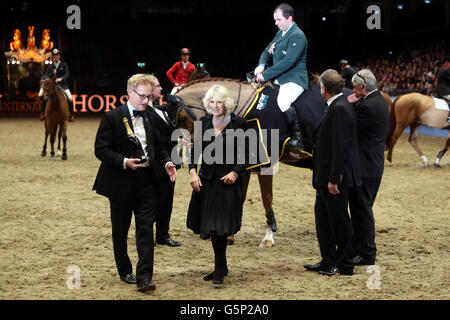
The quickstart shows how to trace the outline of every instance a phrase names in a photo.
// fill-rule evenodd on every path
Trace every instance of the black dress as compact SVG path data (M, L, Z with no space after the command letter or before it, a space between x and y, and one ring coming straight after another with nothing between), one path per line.
M199 174L202 184L199 192L193 191L188 211L187 222L187 227L197 234L222 236L235 234L240 230L241 226L243 202L242 201L242 192L243 184L242 177L245 172L245 161L247 150L246 143L242 143L244 140L237 138L231 139L227 139L227 135L232 134L238 136L236 129L246 130L246 122L232 113L229 124L216 137L212 133L212 140L204 141L209 139L202 139L202 149L203 159ZM197 138L200 133L202 138L207 130L214 130L212 122L212 115L208 115L200 119L202 123L201 131L194 133ZM219 179L234 170L238 175L238 179L231 185L226 184ZM214 151L210 153L212 161L206 158L209 154L204 153L207 146L211 149L213 143L216 143L215 151L222 147L223 153L223 157L217 156ZM200 146L194 143L191 153L191 161L189 168L197 168L199 154L196 160L195 158L196 154L195 149ZM226 147L234 149L234 159L231 161L226 161Z

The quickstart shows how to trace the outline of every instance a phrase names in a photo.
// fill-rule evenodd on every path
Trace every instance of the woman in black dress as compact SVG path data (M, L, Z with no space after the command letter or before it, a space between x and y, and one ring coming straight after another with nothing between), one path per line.
M214 271L202 279L207 281L211 280L215 284L221 284L228 273L226 257L227 236L237 233L241 228L242 208L242 177L245 173L246 145L244 133L246 122L232 113L234 102L226 88L218 84L210 88L203 99L203 104L208 112L207 116L201 118L202 126L195 133L194 145L191 151L190 174L193 191L188 211L187 226L195 233L211 237L212 245L214 250L215 266ZM201 153L203 162L197 174L197 165Z

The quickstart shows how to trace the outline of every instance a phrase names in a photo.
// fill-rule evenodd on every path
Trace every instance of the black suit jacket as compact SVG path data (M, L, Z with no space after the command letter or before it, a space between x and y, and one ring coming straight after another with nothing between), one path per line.
M62 81L57 83L58 85L64 89L68 89L70 74L69 69L67 63L60 61L60 62L57 69L54 63L49 65L48 69L47 70L46 75L52 77L54 76L54 71L56 68L56 78L62 78Z
M202 132L199 130L194 133L195 138L193 147L191 150L191 162L188 169L197 168L200 154L203 154L202 162L200 170L198 173L199 176L207 179L211 179L214 177L222 177L234 170L240 178L245 174L248 161L248 141L241 143L236 138L234 139L233 152L234 154L233 161L226 161L227 157L226 147L227 137L228 134L226 130L230 129L234 130L241 129L245 132L247 127L246 121L238 117L232 112L230 122L224 130L215 139L213 136L211 140L200 138L204 137L207 130L214 130L212 120L213 116L210 114L200 119L202 122ZM215 142L218 138L221 143L217 143L219 150L219 146L223 151L223 161L214 161L213 163L208 163L210 160L206 160L204 152L206 148L212 148L211 144ZM201 140L201 151L197 149L200 147L196 142ZM216 160L219 155L208 152L213 156L217 156Z
M440 97L445 96L450 94L450 68L442 66L439 70L438 72L437 79L437 85L436 92L439 98Z
M169 154L171 154L173 150L177 147L178 142L176 140L174 141L171 140L172 137L173 127L161 118L161 117L150 105L146 110L149 119L152 127L157 128L160 136L161 140ZM165 178L163 179L169 178L164 167L165 163L161 163L155 158L155 171L154 169L155 174L158 179ZM178 170L181 165L177 164L176 166Z
M104 114L98 129L95 141L95 155L101 162L99 170L94 183L93 189L99 194L119 202L126 202L132 193L134 181L134 172L129 168L123 169L123 159L132 157L133 151L126 133L123 117L127 117L130 127L134 130L128 108L126 103L118 108ZM148 154L153 171L158 171L156 167L163 163L167 163L170 159L169 155L159 136L158 128L152 128L148 119L144 123L147 141ZM158 159L158 164L155 160Z
M381 93L377 90L358 102L355 106L357 121L357 126L359 150L362 177L381 177L384 169L384 156L385 142L389 126L389 115L388 106Z
M346 187L350 187L361 183L358 152L358 147L356 133L356 119L353 109L344 96L340 96L328 107L314 134L313 159L313 187L317 189L327 187L329 182Z

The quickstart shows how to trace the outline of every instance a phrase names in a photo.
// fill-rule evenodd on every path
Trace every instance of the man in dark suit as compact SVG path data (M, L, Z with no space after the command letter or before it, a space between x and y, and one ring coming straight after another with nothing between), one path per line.
M169 154L160 140L158 130L152 128L145 112L152 93L152 86L147 74L135 74L127 82L129 99L127 103L109 112L104 114L98 129L95 142L95 154L101 163L93 188L99 194L109 198L111 215L113 247L116 264L121 280L127 283L136 283L139 291L155 290L156 286L152 281L154 253L153 226L156 216L156 197L154 172L156 164L155 159L165 164L166 170L172 181L176 180L176 171L175 166L170 160ZM139 258L136 269L136 277L132 272L132 266L127 251L127 236L132 217L134 211L136 227L136 245ZM134 155L133 147L127 134L124 117L128 122L134 136L138 139L147 158L144 163Z
M157 207L156 230L156 243L173 247L180 246L181 243L172 239L169 233L169 228L173 205L173 200L175 183L171 181L169 177L166 173L162 164L157 164L155 173L157 184L156 194L158 203ZM170 152L177 147L177 141L172 141L171 137L173 129L167 114L163 111L156 108L154 106L159 104L162 88L158 79L153 75L149 75L149 78L152 82L153 89L152 94L152 101L149 102L148 112L150 115L149 119L154 127L158 128L160 135L168 150ZM177 169L180 167L178 164Z
M353 275L353 264L351 260L352 248L352 224L347 210L349 189L356 184L360 183L359 162L357 149L356 122L354 111L343 95L344 81L337 71L328 68L320 77L321 92L322 96L327 102L328 107L314 134L313 159L312 158L313 179L312 183L316 191L315 213L316 229L322 260L317 264L303 266L308 270L331 276L336 274Z
M64 92L67 98L69 106L69 110L70 114L69 121L72 122L74 121L73 110L73 99L71 93L69 89L69 82L70 74L68 64L60 60L61 54L60 50L56 48L52 50L52 59L53 63L49 65L47 70L45 76L53 77L55 78L55 82ZM43 96L44 94L42 87L39 92L38 97L43 101L42 106L42 110L40 118L42 122L45 118L45 103L47 98Z
M351 189L349 199L350 209L354 233L354 245L355 255L352 261L357 265L374 265L376 256L375 233L375 225L373 212L372 208L381 182L384 168L384 156L385 142L389 125L389 113L387 104L377 87L377 82L375 77L371 71L367 69L362 69L352 77L353 88L354 94L348 97L348 101L353 103L357 118L357 125L359 152L361 163L362 178L363 184Z

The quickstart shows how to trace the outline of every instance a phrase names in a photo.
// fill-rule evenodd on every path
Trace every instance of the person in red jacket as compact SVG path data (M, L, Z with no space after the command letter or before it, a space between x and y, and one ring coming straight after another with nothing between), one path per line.
M171 93L172 95L178 88L187 83L190 74L196 70L195 66L189 61L190 55L190 50L187 48L182 48L180 54L181 60L175 63L166 73L167 76L174 86ZM174 75L175 73L175 79Z

